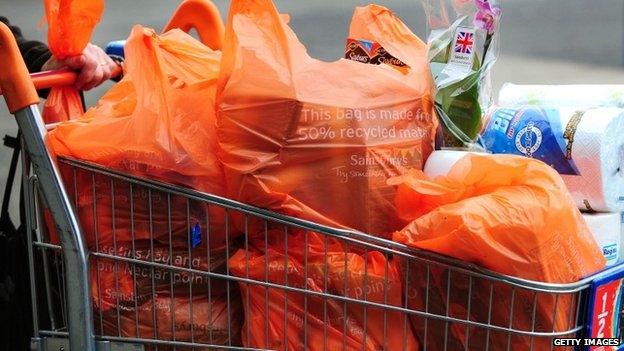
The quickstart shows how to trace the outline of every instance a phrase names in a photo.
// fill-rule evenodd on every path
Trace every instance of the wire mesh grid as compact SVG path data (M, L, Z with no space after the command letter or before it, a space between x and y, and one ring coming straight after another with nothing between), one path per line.
M561 286L536 284L490 274L455 261L416 251L366 234L341 231L175 186L129 176L78 161L62 159L61 170L90 252L90 280L95 334L98 339L143 344L146 350L258 350L550 350L553 337L575 337L584 327L582 310L587 298L587 284ZM66 335L67 315L64 298L62 251L51 220L42 205L31 211L37 216L33 258L46 278L45 298L34 301L39 308L39 331L41 335Z

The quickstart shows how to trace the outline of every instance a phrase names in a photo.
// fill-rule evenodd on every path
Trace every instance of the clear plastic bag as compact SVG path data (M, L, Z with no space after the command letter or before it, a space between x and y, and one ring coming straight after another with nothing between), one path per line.
M483 112L492 104L492 92L490 80L490 70L498 55L499 24L502 12L499 0L421 0L428 20L429 34L429 57L430 65L437 89L435 104L441 123L437 141L438 147L472 147L481 129Z

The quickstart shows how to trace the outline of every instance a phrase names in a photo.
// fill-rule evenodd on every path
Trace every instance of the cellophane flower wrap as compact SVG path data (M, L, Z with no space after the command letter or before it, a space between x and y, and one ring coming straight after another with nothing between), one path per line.
M427 14L429 38L429 58L431 70L434 77L437 89L435 104L441 122L437 143L438 147L473 147L482 126L483 113L492 103L492 93L490 77L490 71L498 56L499 48L499 26L502 14L501 0L421 0Z

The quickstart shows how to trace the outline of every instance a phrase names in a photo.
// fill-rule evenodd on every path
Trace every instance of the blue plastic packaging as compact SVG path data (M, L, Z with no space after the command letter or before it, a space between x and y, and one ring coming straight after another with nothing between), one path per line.
M108 44L105 50L106 54L110 56L114 56L122 58L122 59L125 58L124 52L124 48L126 43L126 40L120 40L116 41L113 41Z
M550 165L561 174L568 175L578 175L579 171L572 159L571 150L568 150L567 129L574 124L574 116L570 121L563 125L559 109L548 109L536 107L524 107L520 108L497 108L490 111L486 124L481 136L480 142L485 149L495 154L514 154L538 159Z

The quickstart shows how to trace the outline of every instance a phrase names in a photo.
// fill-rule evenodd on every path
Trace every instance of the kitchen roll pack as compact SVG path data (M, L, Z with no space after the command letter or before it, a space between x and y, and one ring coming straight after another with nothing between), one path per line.
M621 248L620 244L621 236L621 213L588 213L586 214L582 214L591 232L594 236L604 255L607 262L607 267L617 263L620 257L620 252Z
M515 106L534 105L554 107L563 107L572 106L578 108L613 107L624 107L624 85L517 85L508 83L504 85L499 94L499 106Z
M579 208L586 211L609 212L624 212L624 109L612 108L597 108L588 110L569 108L544 108L536 106L524 106L526 107L494 108L487 113L485 126L480 141L483 147L490 152L521 155L536 158L550 165L560 173Z

